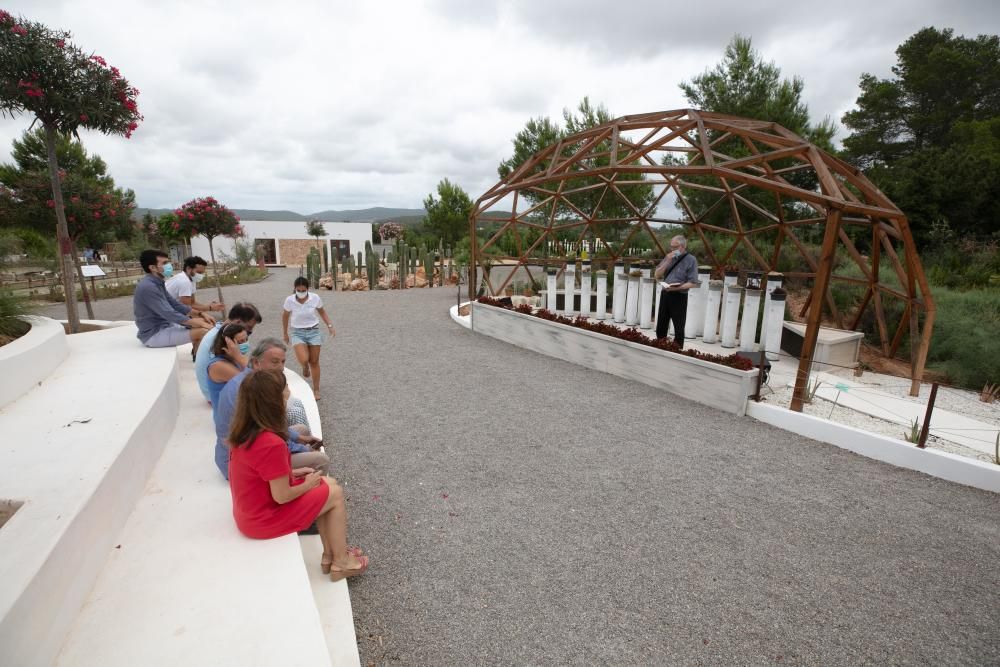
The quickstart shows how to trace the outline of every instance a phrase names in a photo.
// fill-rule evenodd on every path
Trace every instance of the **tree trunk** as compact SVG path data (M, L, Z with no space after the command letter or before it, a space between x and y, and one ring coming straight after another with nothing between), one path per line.
M71 239L71 256L77 277L81 286L81 293L83 297L88 319L93 320L95 319L93 308L85 279L83 275L77 252L75 245Z
M210 255L213 266L213 269L215 273L217 290L219 303L225 304L221 290L221 277L216 260L214 256L214 248L213 237L209 237L210 251Z
M53 194L57 224L56 234L60 261L60 273L66 301L67 317L71 333L78 333L80 329L80 320L77 307L75 288L72 280L73 264L72 244L69 238L60 181L56 152L56 142L55 129L47 124L45 126L48 163ZM85 285L81 285L85 291Z

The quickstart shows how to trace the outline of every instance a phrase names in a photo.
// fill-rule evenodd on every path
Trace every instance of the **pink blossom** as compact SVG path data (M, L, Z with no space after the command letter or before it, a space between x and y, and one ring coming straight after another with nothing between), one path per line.
M11 28L11 32L22 36L27 34L27 30L21 25L16 24Z
M95 55L90 58L90 60L99 64L103 66L107 66L107 62L102 57L98 55Z
M80 121L85 122L86 122L90 119L89 118L87 114L80 114L79 119L80 117Z
M94 211L93 216L95 219L99 219L101 216L99 211Z
M54 200L49 199L48 201L47 199L47 205L49 208L53 208L55 207L55 203Z
M56 45L60 48L65 48L65 40L60 39L56 41Z
M5 23L13 18L8 12L4 10L0 10L0 23Z

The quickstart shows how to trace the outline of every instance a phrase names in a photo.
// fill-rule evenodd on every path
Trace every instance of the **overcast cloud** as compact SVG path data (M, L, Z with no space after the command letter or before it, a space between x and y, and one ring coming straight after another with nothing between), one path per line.
M448 177L476 198L497 181L496 166L511 153L511 139L530 117L559 115L586 95L618 115L685 107L677 84L715 65L734 32L752 37L756 48L788 76L801 76L812 117L836 119L853 106L861 72L889 76L896 46L923 26L952 27L958 35L1000 34L1000 3L981 1L933 2L929 0L821 3L757 2L676 3L664 1L519 0L491 3L451 0L360 2L149 2L138 0L94 3L36 1L5 3L4 9L74 33L74 43L103 56L140 90L139 105L145 119L131 140L83 133L86 148L103 156L118 185L135 189L140 207L175 207L194 197L212 194L232 208L287 209L299 212L379 206L419 207L441 178ZM30 118L0 119L0 161L8 162L11 142L28 127Z

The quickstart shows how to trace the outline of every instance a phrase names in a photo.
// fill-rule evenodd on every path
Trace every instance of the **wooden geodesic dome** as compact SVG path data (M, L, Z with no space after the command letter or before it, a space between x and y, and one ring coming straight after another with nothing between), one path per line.
M653 231L654 226L672 225L693 243L700 240L699 261L718 272L735 267L766 272L781 270L785 277L811 284L810 295L802 310L807 326L793 408L802 397L823 310L842 328L856 329L864 316L874 318L883 354L893 356L909 332L913 382L911 394L919 388L934 319L933 302L905 215L858 170L775 123L689 109L626 116L562 139L535 154L477 199L470 218L472 257L470 297L480 284L496 295L510 283L517 271L503 272L495 282L490 269L502 264L517 268L533 280L548 267L564 268L569 254L585 249L597 269L609 269L617 259L629 263L660 260L667 250ZM847 313L836 304L835 289L854 288L857 306ZM851 261L838 267L836 248L843 247Z

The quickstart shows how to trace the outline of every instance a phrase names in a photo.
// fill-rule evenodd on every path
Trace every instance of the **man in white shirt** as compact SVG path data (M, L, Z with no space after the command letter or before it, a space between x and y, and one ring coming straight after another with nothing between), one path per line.
M175 275L166 282L166 290L175 300L197 312L217 311L224 312L225 308L224 304L214 301L208 304L200 304L195 298L196 284L204 279L207 261L198 256L188 257L184 262L182 273Z

